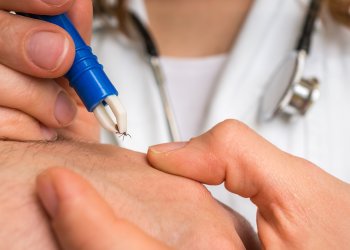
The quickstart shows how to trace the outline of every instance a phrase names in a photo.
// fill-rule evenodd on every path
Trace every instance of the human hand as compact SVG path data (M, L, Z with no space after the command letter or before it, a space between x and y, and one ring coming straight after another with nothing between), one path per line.
M34 190L36 176L42 172L50 166L60 166L70 168L92 183L95 188L110 205L118 216L136 225L153 237L176 249L242 249L243 245L239 235L248 244L255 246L256 235L248 224L240 217L221 206L202 185L194 181L164 173L153 168L148 165L144 154L134 152L114 146L62 140L48 143L42 142L31 143L13 142L8 141L0 142L0 226L0 249L7 249L46 250L57 249L56 242L45 214L37 201Z
M239 122L228 120L218 125L203 135L193 139L186 143L172 143L150 147L148 154L148 159L153 166L165 172L190 178L207 184L216 185L224 182L227 190L244 197L248 197L258 208L257 218L258 234L264 248L269 249L347 249L350 243L350 222L348 218L350 213L350 186L325 172L311 163L283 152L259 136L247 127Z
M18 15L8 13L8 11L48 15L53 15L66 12L74 23L86 41L90 41L92 17L92 1L56 0L16 1L0 0L0 126L0 139L27 140L54 140L59 133L71 136L75 135L89 139L98 139L98 127L92 115L87 112L74 92L68 85L67 80L61 78L69 69L73 61L75 53L74 44L68 33L56 25Z
M70 170L66 169L55 168L47 170L37 177L37 183L36 187L38 195L46 211L50 217L52 227L58 239L60 246L67 250L81 249L88 250L113 249L113 250L122 249L141 249L164 250L169 249L166 245L151 237L131 223L118 217L114 212L93 187L85 180L77 174Z

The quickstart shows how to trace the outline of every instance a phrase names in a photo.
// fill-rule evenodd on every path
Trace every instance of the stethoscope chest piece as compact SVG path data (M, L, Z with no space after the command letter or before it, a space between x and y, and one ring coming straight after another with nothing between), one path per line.
M260 117L262 121L269 121L277 115L282 115L286 117L303 116L308 112L313 103L317 101L320 95L319 86L319 81L315 78L303 78L302 76L304 71L307 54L303 51L294 51L285 61L270 80L265 93L262 99Z
M309 110L313 103L318 99L320 94L319 85L319 81L315 78L307 79L303 77L307 57L311 50L311 42L316 20L320 11L322 0L310 0L309 6L302 30L296 48L281 65L267 84L267 88L264 96L263 96L260 108L260 120L265 121L270 120L279 114L281 114L288 118L305 115Z

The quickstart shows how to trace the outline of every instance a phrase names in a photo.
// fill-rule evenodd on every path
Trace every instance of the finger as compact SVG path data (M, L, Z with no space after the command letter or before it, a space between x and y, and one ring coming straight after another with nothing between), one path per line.
M299 199L295 204L299 204L301 199L310 200L315 186L318 186L322 179L331 177L310 163L285 153L280 150L255 133L245 125L236 121L230 120L218 125L208 132L201 136L193 139L187 143L168 144L151 147L148 152L148 159L153 166L161 170L190 178L209 184L219 184L223 182L228 190L244 197L249 197L264 212L272 204L284 207L288 204L292 204L291 200L296 199L295 194L297 194ZM318 176L317 182L313 176Z
M110 249L167 249L164 245L144 233L138 228L130 223L117 217L112 210L87 181L71 171L64 169L55 168L47 171L40 175L37 179L37 190L40 198L44 206L51 218L54 230L60 242L64 249L75 250L82 249L87 250Z
M74 0L41 0L29 1L27 0L23 1L15 0L11 1L5 0L1 0L0 3L0 10L14 11L19 12L34 14L49 15L59 14L68 11L71 6L74 2Z
M72 123L76 115L77 110L76 105L63 88L56 84L54 80L33 78L14 71L6 67L0 65L0 75L3 77L0 80L0 106L6 107L19 110L33 117L49 127L60 127L67 126Z
M79 33L83 38L87 44L89 44L91 39L92 33L93 10L92 0L87 0L85 1L76 1L72 7L67 14L72 22L79 32Z
M57 132L53 129L46 127L33 118L24 113L17 110L1 107L0 108L0 139L4 140L8 139L18 141L54 141L57 137Z
M74 59L75 51L74 43L68 33L58 26L42 21L17 15L10 14L0 10L0 63L6 65L11 68L29 75L44 78L56 78L65 74L69 69Z

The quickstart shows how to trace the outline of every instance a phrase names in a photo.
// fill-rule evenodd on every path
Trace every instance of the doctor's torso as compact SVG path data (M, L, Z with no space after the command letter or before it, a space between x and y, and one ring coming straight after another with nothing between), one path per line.
M260 99L264 92L269 79L281 62L294 47L300 31L305 13L305 6L300 3L306 1L286 0L256 0L253 5L240 33L218 77L206 111L206 116L198 130L200 134L225 119L237 119L247 124L268 140L287 152L306 158L342 180L350 183L350 170L348 162L348 155L350 151L350 77L350 30L335 23L326 15L324 22L318 24L314 36L311 54L307 62L305 76L317 76L320 81L321 98L306 116L291 122L277 119L264 123L258 122ZM123 139L106 134L102 137L109 142L117 141L123 147L145 152L149 145L167 142L169 138L166 122L160 96L141 44L137 41L131 41L117 31L111 32L99 32L95 34L93 46L112 81L116 84L122 101L128 111L128 133L133 137ZM234 206L238 201L219 190L214 190L222 201ZM242 205L241 212L247 210L253 210Z

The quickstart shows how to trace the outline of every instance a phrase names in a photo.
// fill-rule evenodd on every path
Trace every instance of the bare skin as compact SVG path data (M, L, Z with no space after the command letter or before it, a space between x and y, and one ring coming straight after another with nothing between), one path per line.
M1 77L0 82L0 138L28 141L33 140L55 140L62 132L61 128L66 128L65 132L72 132L74 136L98 141L99 128L92 114L88 113L77 96L72 89L68 87L68 82L61 77L68 71L73 61L75 51L73 41L65 31L57 26L49 23L18 15L8 14L8 10L19 12L49 15L67 13L85 40L89 42L91 35L92 13L92 6L91 1L58 0L54 1L14 1L0 0L0 73Z
M131 223L120 218L111 208L91 185L90 183L77 174L67 169L59 168L52 168L38 175L36 189L39 197L50 218L52 227L57 237L60 246L66 250L76 250L80 249L85 250L114 249L112 250L136 249L165 250L170 248L163 243L151 237Z
M26 141L33 140L43 140L52 141L64 132L70 132L72 136L98 141L99 127L92 114L87 112L75 93L68 86L67 81L61 78L68 70L74 58L74 44L66 32L58 27L51 24L25 17L12 15L5 11L10 10L27 13L44 14L59 14L67 12L82 36L88 44L91 36L92 10L92 1L58 0L49 4L43 0L25 3L19 0L0 0L0 76L0 125L0 138ZM224 53L228 52L236 39L253 0L179 0L175 1L165 0L147 0L146 5L150 23L150 28L163 55L179 57L198 57ZM32 36L42 31L51 31L45 35L39 35L40 39L30 43ZM59 43L59 36L64 38L65 43Z
M92 182L99 192L118 213L122 217L136 224L152 236L174 247L181 249L223 249L242 248L243 244L233 228L242 222L244 226L236 228L245 240L251 229L240 217L232 214L218 204L200 184L182 178L171 176L149 168L144 155L109 146L66 140L59 140L54 143L34 142L23 143L6 141L0 143L0 175L1 183L0 198L3 202L0 208L0 223L7 226L0 230L0 249L57 249L56 241L51 232L47 219L34 194L34 180L39 173L51 166L70 167ZM0 46L0 72L3 77L0 86L0 138L28 141L56 140L57 137L76 138L92 141L98 141L98 126L92 115L87 112L71 89L67 88L67 82L62 80L43 80L43 78L59 78L69 69L74 56L74 47L71 40L62 29L47 23L9 14L7 10L40 14L58 14L67 12L83 37L88 43L91 33L91 1L54 1L39 1L29 2L0 0L0 43L6 46ZM37 40L34 44L35 59L28 49L31 35L40 31L50 31L49 37L44 37L42 46ZM57 44L58 39L51 34L63 36L69 43ZM48 54L62 56L59 60L48 56ZM57 102L62 93L66 97Z
M208 0L204 1L200 0L179 0L175 1L167 0L145 0L149 21L150 29L160 49L161 54L166 56L181 57L201 57L225 53L230 50L239 33L252 4L253 0Z
M227 190L231 192L250 199L258 208L257 217L258 234L264 249L347 249L350 243L350 185L332 176L310 162L281 151L258 135L242 123L232 120L228 120L219 124L206 133L187 142L161 145L151 147L148 153L148 158L155 167L166 172L190 178L205 183L213 185L224 183Z
M187 179L166 174L150 167L147 163L145 155L112 146L72 141L61 140L51 143L41 143L0 142L0 178L1 182L0 191L0 222L2 226L0 232L0 249L29 249L44 250L57 249L56 242L51 232L47 217L43 212L37 200L34 190L35 178L43 171L51 166L68 167L89 180L120 218L130 221L152 236L177 249L242 249L243 245L235 229L244 237L246 243L256 242L250 226L240 217L219 205L202 185Z

